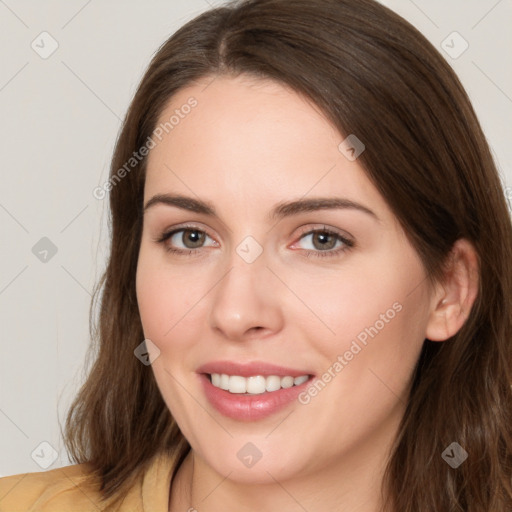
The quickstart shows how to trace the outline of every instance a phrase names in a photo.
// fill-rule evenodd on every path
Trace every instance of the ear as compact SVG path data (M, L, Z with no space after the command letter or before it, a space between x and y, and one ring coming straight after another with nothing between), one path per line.
M467 318L478 292L479 282L479 266L477 253L473 245L466 239L459 239L454 244L447 260L447 265L443 282L438 284L432 298L425 336L430 341L443 341L455 335L463 325Z

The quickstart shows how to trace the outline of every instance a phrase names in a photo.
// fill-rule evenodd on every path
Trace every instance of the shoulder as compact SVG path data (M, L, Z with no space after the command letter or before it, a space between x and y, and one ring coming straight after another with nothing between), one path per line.
M94 472L91 464L83 463L47 471L21 474L0 478L0 512L97 512L101 511L132 512L168 512L170 483L176 470L189 448L187 443L175 451L157 453L149 460L143 472L137 477L120 504L113 503L113 500L103 500L99 479Z
M55 469L47 471L21 474L0 478L0 512L62 512L66 511L85 512L102 510L99 487L89 464L83 463Z

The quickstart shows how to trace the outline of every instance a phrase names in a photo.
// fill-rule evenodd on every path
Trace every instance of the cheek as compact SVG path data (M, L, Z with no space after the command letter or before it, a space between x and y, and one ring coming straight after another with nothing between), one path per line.
M185 328L189 330L198 324L194 321L201 309L201 299L205 297L210 287L208 277L195 271L193 276L186 271L185 267L173 266L166 262L164 256L142 249L140 254L136 277L136 285L138 305L145 336L159 345L160 349L164 350L171 340L175 343L174 338L183 339L176 333Z
M313 274L289 275L288 282L293 283L293 290L302 303L304 323L316 332L314 339L324 339L326 345L335 350L341 348L349 341L358 336L364 341L365 328L372 326L376 323L379 330L396 316L405 295L404 278L405 277L376 269L373 261L373 268L359 264L340 266L339 270L331 269L327 272Z
M351 336L342 336L330 361L341 363L337 368L342 378L338 380L338 392L333 401L338 401L340 405L363 410L378 410L383 414L398 402L406 403L411 378L423 345L425 328L428 316L420 296L412 294L408 296L397 289L397 294L386 295L386 300L374 299L371 305L367 303L364 318L358 318L358 322L351 324Z
M402 379L413 367L424 339L425 328L428 315L426 307L429 298L423 293L423 287L416 287L424 278L422 265L409 253L397 262L396 251L390 251L389 255L383 253L378 257L366 262L359 260L357 264L340 267L339 273L332 271L328 274L296 278L294 290L310 311L304 310L302 323L300 327L315 344L315 349L323 355L327 369L337 361L339 356L344 356L345 364L351 367L352 379L367 379L369 368L375 368L392 379L400 374Z

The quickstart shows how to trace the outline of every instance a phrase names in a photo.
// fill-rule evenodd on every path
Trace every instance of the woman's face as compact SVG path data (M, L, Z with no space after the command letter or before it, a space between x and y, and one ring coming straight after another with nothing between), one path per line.
M430 300L424 267L386 203L366 176L353 152L338 148L344 137L308 102L278 83L242 77L211 77L176 94L162 114L149 155L144 195L145 212L137 275L137 295L145 337L155 359L152 367L160 392L199 461L220 474L242 482L273 482L334 469L366 466L380 469L405 408L410 379L425 337ZM354 207L343 207L343 201L354 203ZM373 141L363 140L368 149Z

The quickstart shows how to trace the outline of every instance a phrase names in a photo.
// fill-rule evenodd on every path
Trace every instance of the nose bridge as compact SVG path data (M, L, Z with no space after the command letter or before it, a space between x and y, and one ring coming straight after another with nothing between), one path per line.
M258 242L251 237L246 237L235 249L229 259L229 269L216 286L211 305L210 323L212 328L222 332L225 336L231 339L242 339L246 334L256 329L273 331L280 328L282 317L279 302L275 293L275 286L270 285L273 277L267 266L267 258Z
M227 259L228 273L220 284L226 294L230 296L240 294L241 296L249 292L249 298L256 299L260 292L258 283L262 284L268 277L269 272L266 267L268 262L268 251L264 251L263 245L250 235L246 235L239 238L241 241L231 249Z

